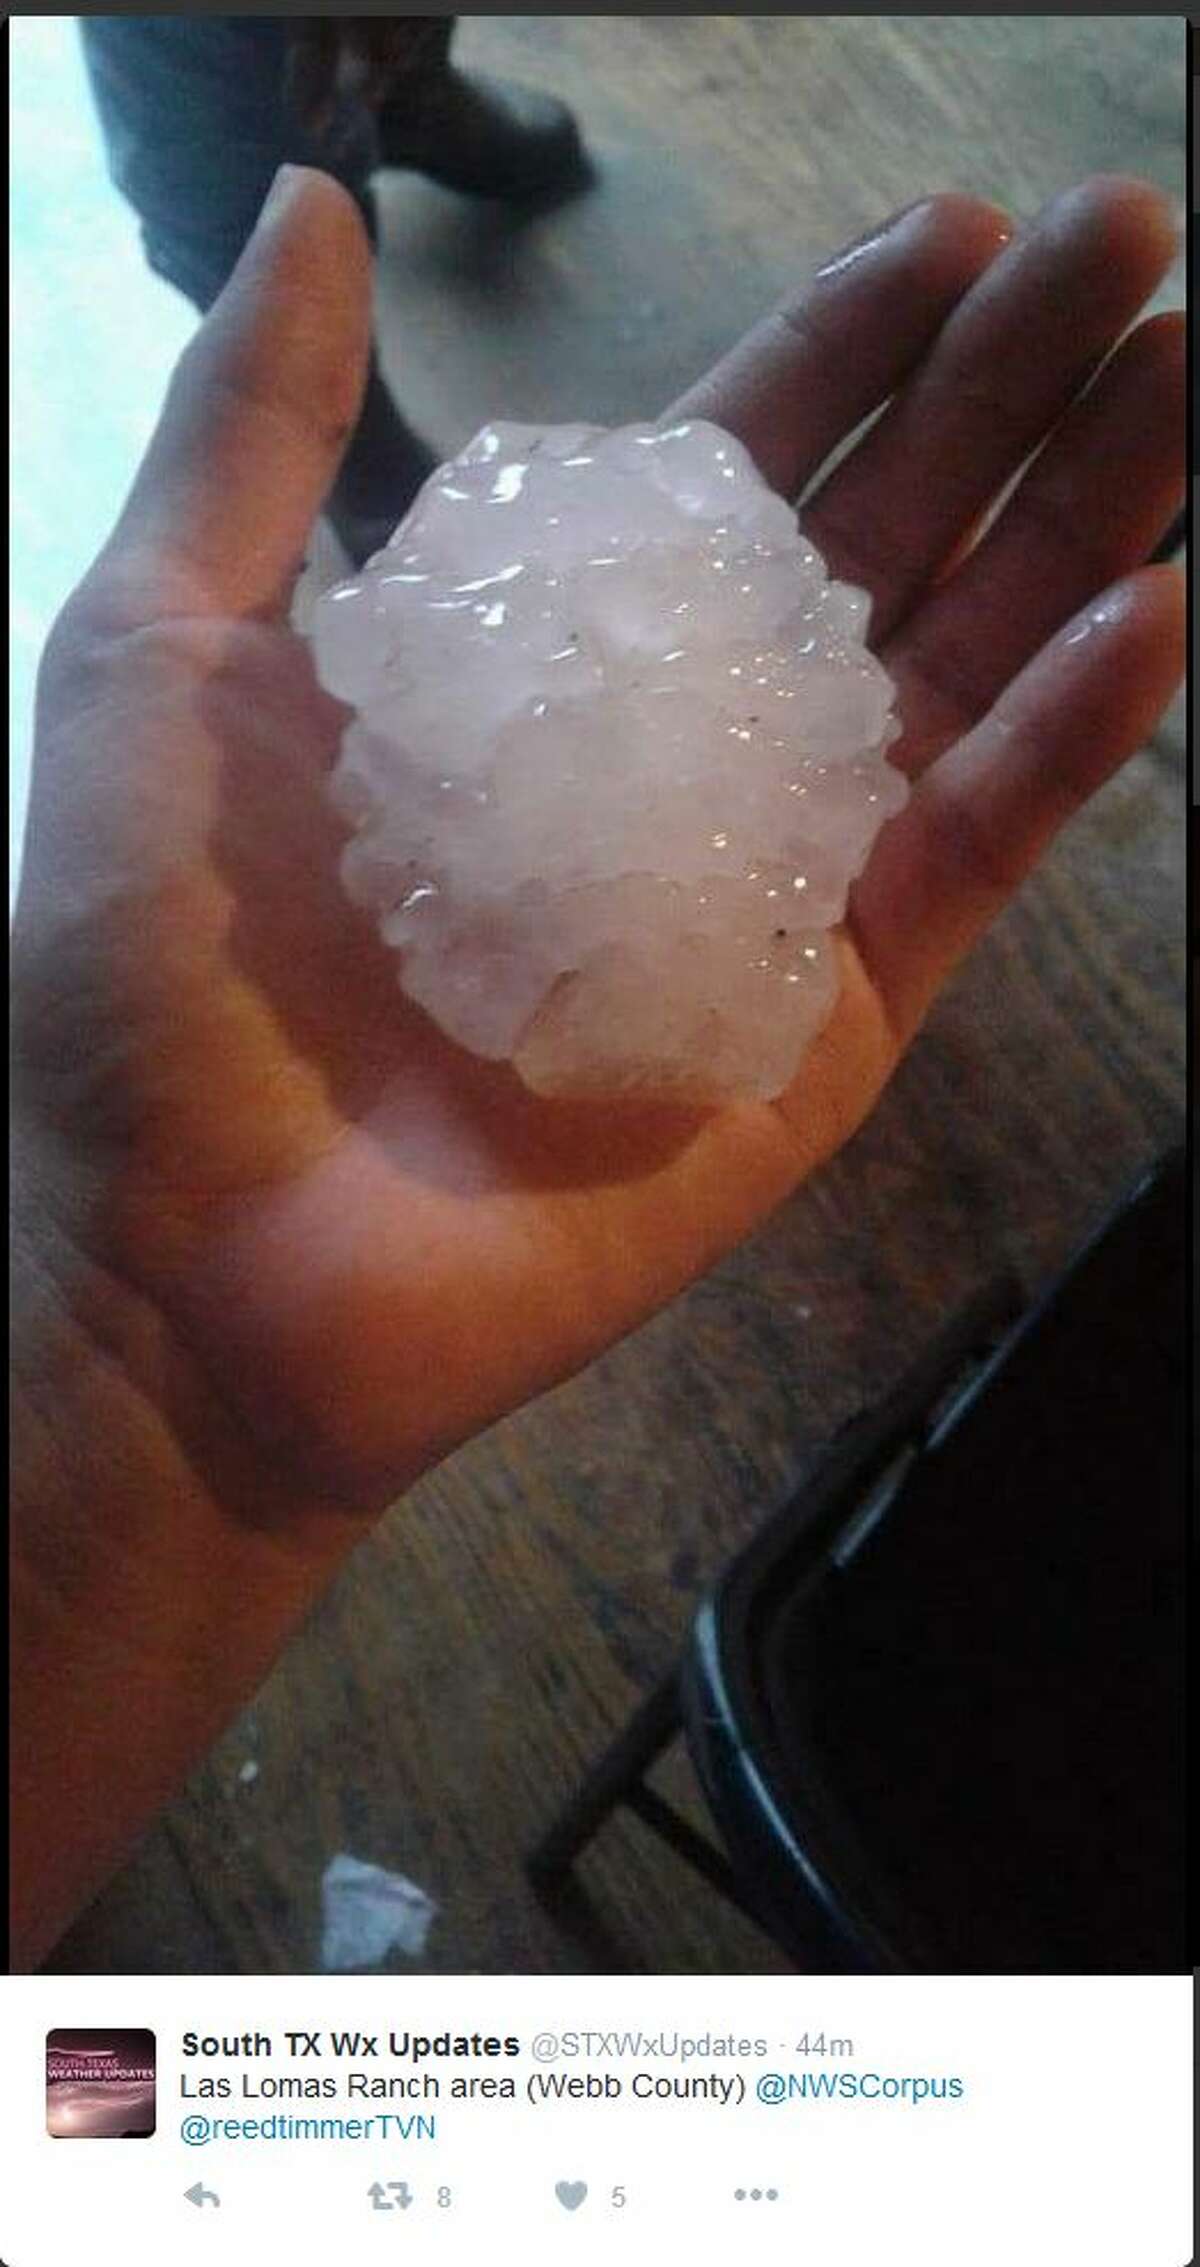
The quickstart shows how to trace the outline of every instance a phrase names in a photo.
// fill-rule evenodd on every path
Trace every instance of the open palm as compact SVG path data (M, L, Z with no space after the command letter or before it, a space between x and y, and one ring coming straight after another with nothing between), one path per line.
M345 713L321 693L284 615L295 566L353 415L368 338L369 256L351 203L315 174L294 179L186 357L120 527L54 632L43 673L29 835L15 941L18 1104L47 1155L68 1159L74 1233L165 1320L176 1345L278 1467L348 1506L378 1510L430 1460L627 1331L751 1228L862 1121L943 979L1065 818L1146 736L1176 684L1183 655L1182 597L1173 571L1138 569L1175 507L1182 478L1182 331L1172 316L1126 331L1169 260L1173 236L1160 198L1135 184L1101 181L1071 193L1011 245L1002 215L967 197L933 198L828 265L799 304L770 318L676 406L736 430L780 492L799 498L835 447L885 400L891 405L804 505L803 520L834 571L871 589L877 645L897 684L912 799L879 840L839 941L844 982L836 1011L793 1086L778 1102L701 1113L537 1101L508 1071L456 1049L397 990L394 962L339 889L340 832L323 791ZM1041 451L1001 517L972 549L978 522L1024 461Z

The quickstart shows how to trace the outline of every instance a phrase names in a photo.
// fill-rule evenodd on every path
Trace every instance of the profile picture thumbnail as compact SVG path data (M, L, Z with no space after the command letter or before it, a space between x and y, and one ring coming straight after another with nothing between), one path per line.
M51 2029L46 2038L46 2130L54 2138L145 2138L156 2132L156 2042L154 2032L141 2029Z

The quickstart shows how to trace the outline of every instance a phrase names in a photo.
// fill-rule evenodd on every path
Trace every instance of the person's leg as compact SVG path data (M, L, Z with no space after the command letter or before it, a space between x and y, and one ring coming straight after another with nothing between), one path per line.
M372 354L360 417L325 506L326 514L355 566L386 545L419 489L438 464L436 453L405 424Z
M373 121L352 104L341 104L323 139L315 143L298 123L287 100L287 21L260 17L129 17L81 17L83 47L114 181L139 216L148 264L205 312L222 289L246 242L278 166L286 161L319 165L339 178L355 197L374 242L374 215L365 180L377 153ZM436 462L434 454L400 417L373 358L361 416L325 509L355 565L384 543Z

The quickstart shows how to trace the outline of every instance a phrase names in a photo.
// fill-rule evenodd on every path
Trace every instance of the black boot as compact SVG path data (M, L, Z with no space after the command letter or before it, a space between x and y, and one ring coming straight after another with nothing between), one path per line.
M563 195L586 184L592 173L572 112L557 99L513 82L462 72L449 65L436 73L416 78L383 105L377 117L381 165L414 169L452 189L475 196L515 201Z

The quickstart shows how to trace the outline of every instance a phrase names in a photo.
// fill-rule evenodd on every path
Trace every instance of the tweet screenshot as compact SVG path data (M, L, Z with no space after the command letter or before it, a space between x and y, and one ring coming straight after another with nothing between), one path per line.
M208 1981L24 1988L10 1996L4 2055L4 2121L10 2140L0 2251L7 2267L56 2267L82 2255L104 2266L175 2259L251 2266L277 2245L295 2260L420 2258L457 2267L480 2256L655 2260L674 2241L713 2261L741 2246L767 2261L811 2256L864 2266L881 2257L932 2267L1095 2260L1105 2267L1183 2267L1190 2256L1190 1990L1186 1980L986 1979L477 1979ZM154 2029L105 2020L106 2008L154 2012ZM46 2028L48 2000L87 2019Z
M1185 1882L1190 1216L1186 668L1195 33L1177 15L213 15L9 18L13 413L10 830L10 1925L0 2004L0 2267L283 2267L760 2261L767 2267L1188 2267L1194 2256L1195 1966Z

